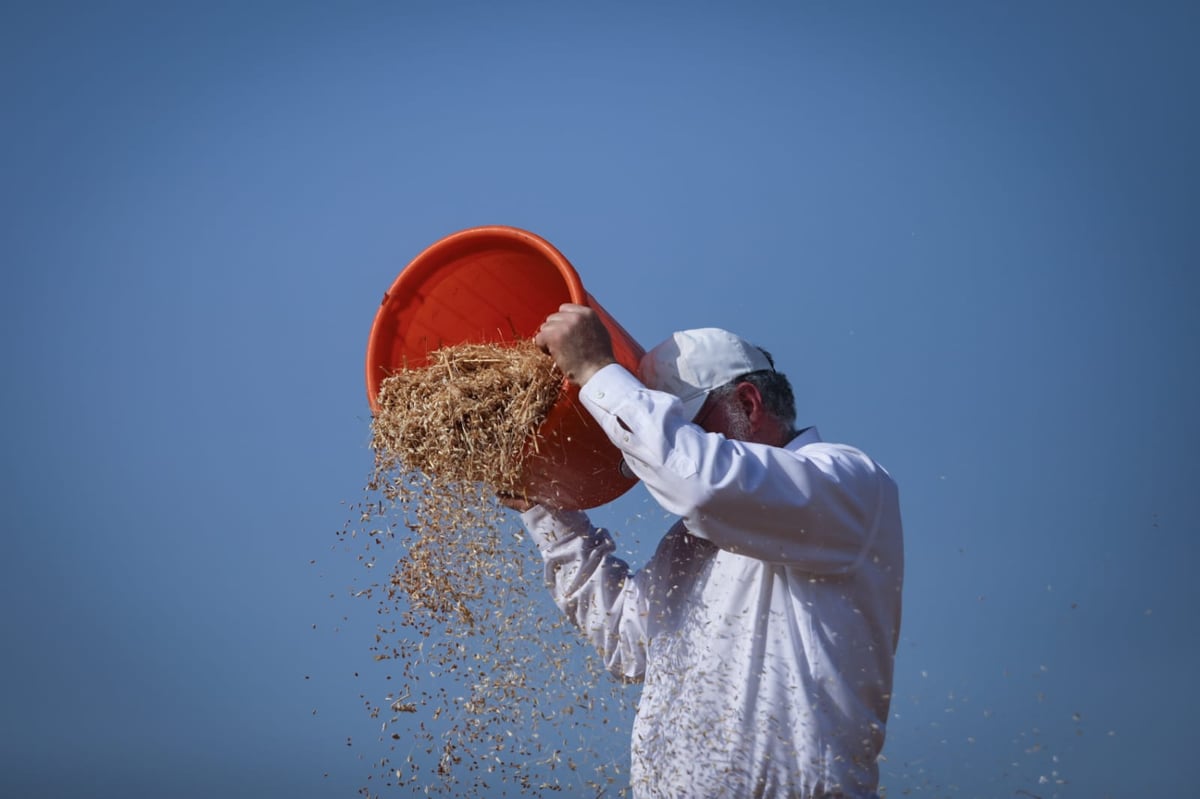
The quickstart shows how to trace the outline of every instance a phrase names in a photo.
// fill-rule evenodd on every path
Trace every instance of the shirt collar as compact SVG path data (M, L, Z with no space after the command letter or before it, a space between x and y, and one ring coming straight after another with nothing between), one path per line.
M806 445L822 441L816 426L810 426L801 430L795 437L785 444L785 449L795 451Z

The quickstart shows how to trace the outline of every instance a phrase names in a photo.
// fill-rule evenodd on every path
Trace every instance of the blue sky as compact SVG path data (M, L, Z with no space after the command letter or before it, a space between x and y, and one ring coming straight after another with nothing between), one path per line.
M520 225L549 239L575 264L588 290L645 346L682 327L726 326L768 347L797 387L800 420L874 454L900 482L907 536L906 611L883 780L891 795L1113 797L1183 794L1197 704L1196 449L1200 446L1197 289L1197 10L1189 3L269 3L62 3L8 3L0 13L0 245L8 288L0 297L5 370L3 622L5 703L0 793L47 796L355 796L385 746L359 695L376 691L372 609L348 596L362 578L355 551L337 539L371 468L362 357L378 299L407 261L443 234L478 224ZM616 530L636 563L667 525L637 490L595 515Z

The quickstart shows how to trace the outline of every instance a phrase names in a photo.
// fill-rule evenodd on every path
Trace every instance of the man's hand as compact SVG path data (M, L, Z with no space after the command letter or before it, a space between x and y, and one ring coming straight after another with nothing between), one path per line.
M505 492L497 492L497 499L500 504L510 509L523 513L533 508L535 503L521 496Z
M580 386L584 385L596 371L616 361L613 353L611 336L594 310L587 306L565 303L545 321L534 339L534 343L549 354L568 379Z

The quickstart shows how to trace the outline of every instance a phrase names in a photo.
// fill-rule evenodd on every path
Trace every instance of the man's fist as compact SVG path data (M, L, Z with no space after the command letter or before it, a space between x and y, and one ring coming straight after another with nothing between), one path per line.
M534 343L549 354L568 379L581 386L587 382L596 371L615 362L610 334L594 310L587 306L565 303L544 322L534 339Z

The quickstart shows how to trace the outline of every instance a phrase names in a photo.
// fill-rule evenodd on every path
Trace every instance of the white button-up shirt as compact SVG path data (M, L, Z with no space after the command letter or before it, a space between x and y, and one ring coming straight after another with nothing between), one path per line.
M688 423L675 397L647 389L625 369L613 364L594 374L580 396L658 503L681 520L666 534L649 563L635 574L616 556L612 536L591 525L585 514L534 507L523 518L545 561L547 582L558 605L594 644L615 676L644 682L633 730L631 780L635 797L866 797L878 786L877 759L884 740L900 621L903 552L897 488L887 472L856 448L823 442L811 427L782 448L731 440Z

